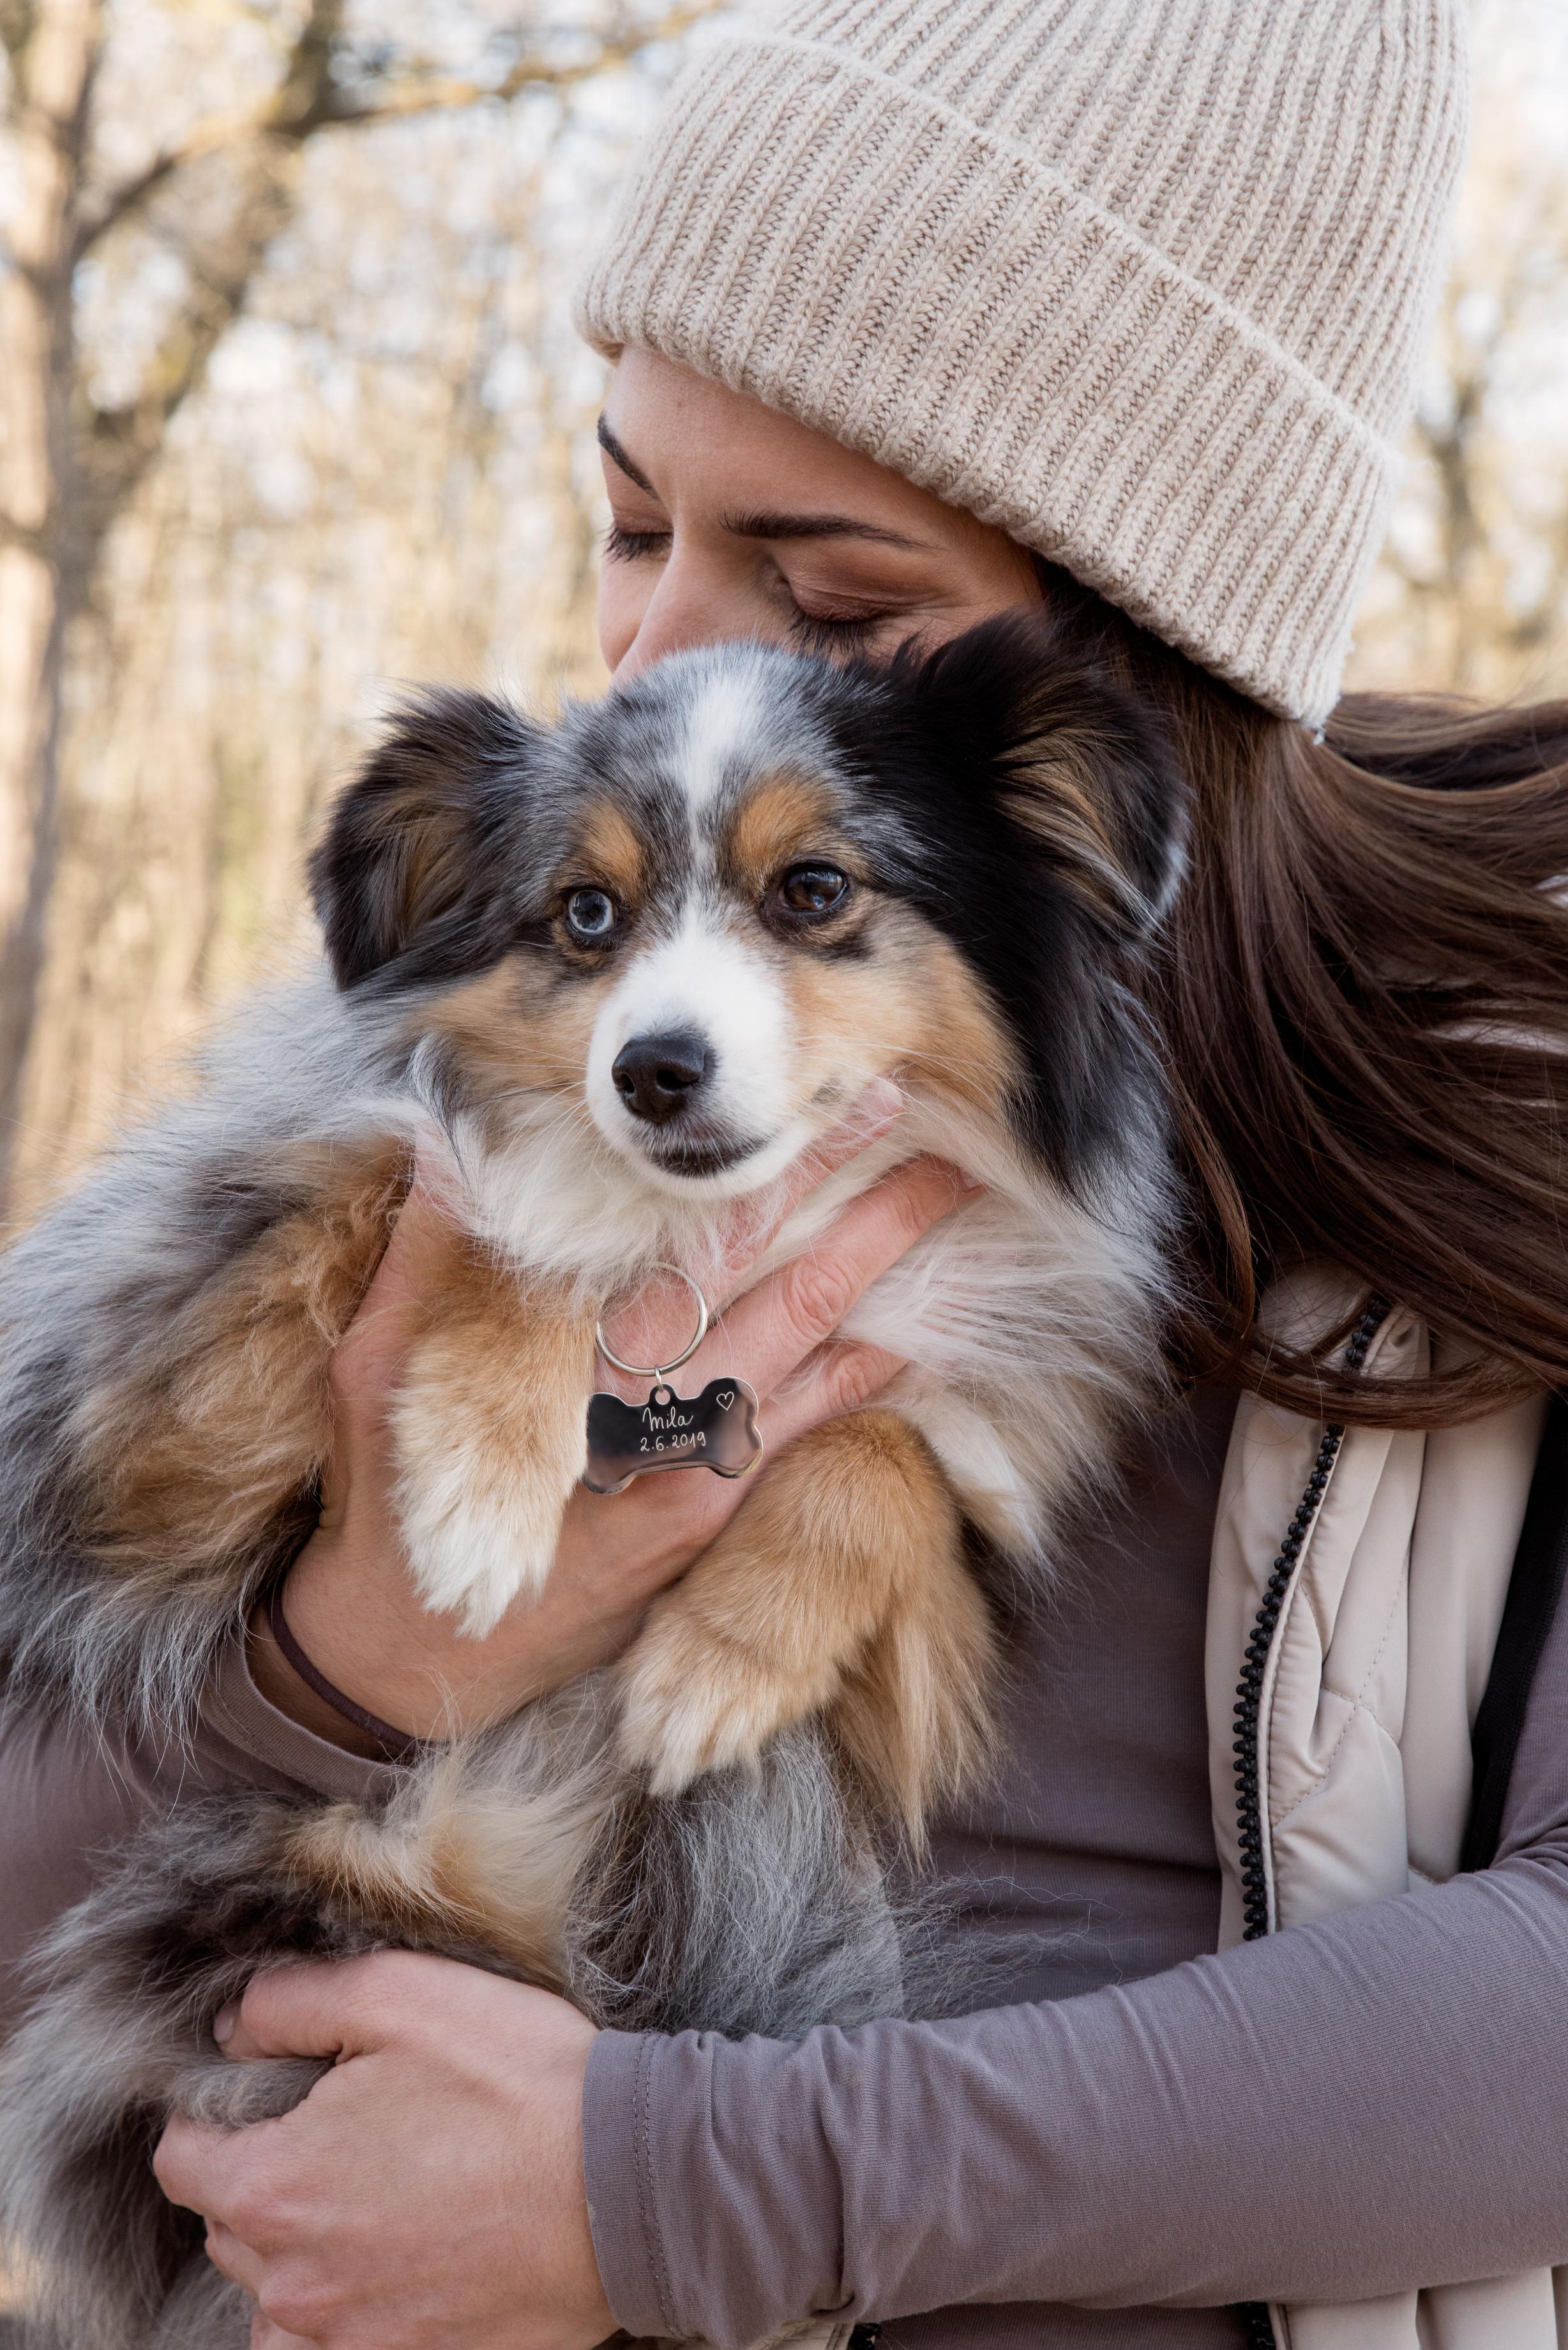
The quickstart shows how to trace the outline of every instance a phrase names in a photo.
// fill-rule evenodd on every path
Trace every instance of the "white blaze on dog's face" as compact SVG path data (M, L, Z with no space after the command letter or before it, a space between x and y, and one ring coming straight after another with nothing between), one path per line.
M941 944L907 909L877 891L850 816L854 788L805 703L779 697L777 656L765 665L731 649L722 658L680 663L667 695L646 681L639 698L655 703L633 733L655 771L588 808L560 911L570 951L600 963L605 977L584 1072L587 1105L603 1140L662 1190L738 1194L773 1180L874 1076L919 1053L926 1025L909 983Z
M721 908L699 901L689 904L676 933L634 956L597 1021L587 1071L587 1099L597 1126L614 1149L678 1182L742 1174L748 1186L773 1174L806 1139L789 1086L796 1045L787 996L776 970L724 920Z

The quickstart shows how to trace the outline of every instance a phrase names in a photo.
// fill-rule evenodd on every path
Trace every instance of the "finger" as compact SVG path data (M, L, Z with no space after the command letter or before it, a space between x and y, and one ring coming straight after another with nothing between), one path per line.
M250 2350L318 2350L318 2345L304 2337L284 2332L258 2310L253 2317Z
M792 1162L780 1180L756 1197L736 1202L731 1211L717 1262L706 1277L715 1299L728 1298L737 1283L764 1252L791 1213L821 1182L892 1129L902 1109L902 1095L890 1080L879 1079L865 1089L845 1119ZM693 1302L690 1289L680 1279L661 1274L646 1284L636 1297L620 1302L607 1320L607 1333L614 1351L627 1360L648 1365L668 1360L687 1342L692 1329Z
M223 2222L212 2220L207 2226L205 2247L208 2260L223 2274L255 2298L261 2288L265 2263L262 2256L246 2244ZM253 2346L256 2337L253 2326Z
M177 2115L168 2122L153 2155L152 2169L163 2194L173 2204L200 2213L211 2220L231 2209L242 2148L250 2136Z
M303 1961L271 1969L254 1977L238 2002L231 2002L214 2021L213 2034L226 2057L237 2060L283 2056L338 2058L368 2049L377 2039L365 1994L365 1971L372 1960L350 1960L342 1961Z
M466 1186L445 1139L432 1128L421 1131L416 1144L413 1177L365 1302L397 1307L421 1302L442 1274L454 1234L465 1227Z
M303 2337L284 2332L258 2310L253 2318L250 2350L318 2350L318 2345Z
M906 1367L902 1359L876 1347L854 1342L836 1342L820 1348L773 1396L763 1413L763 1424L766 1443L774 1451L828 1420L872 1404Z
M773 1458L786 1444L818 1425L873 1402L906 1366L901 1358L867 1344L842 1342L823 1347L763 1403L759 1421L766 1458ZM752 1480L708 1478L694 1486L680 1486L675 1479L650 1479L639 1498L644 1507L680 1509L693 1555L712 1542L745 1500ZM580 1506L609 1508L612 1498L584 1493L576 1498Z
M920 1158L898 1170L847 1205L816 1245L748 1292L724 1315L721 1329L694 1358L708 1378L726 1370L746 1378L761 1397L768 1397L833 1335L867 1289L924 1233L978 1188L946 1162Z
M721 1298L728 1295L732 1285L760 1256L794 1210L826 1179L888 1133L903 1113L904 1097L891 1079L880 1078L863 1090L843 1120L798 1156L777 1181L760 1194L735 1201L729 1219L716 1282Z

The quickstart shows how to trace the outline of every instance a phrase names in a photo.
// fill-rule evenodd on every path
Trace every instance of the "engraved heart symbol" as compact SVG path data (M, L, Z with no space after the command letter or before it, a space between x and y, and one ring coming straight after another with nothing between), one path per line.
M720 1409L727 1411L732 1405L735 1399L735 1390L729 1390L719 1393L715 1399Z

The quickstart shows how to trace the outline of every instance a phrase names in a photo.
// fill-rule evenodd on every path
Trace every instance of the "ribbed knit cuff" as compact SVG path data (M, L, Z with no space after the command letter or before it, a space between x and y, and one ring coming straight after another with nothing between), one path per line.
M578 292L579 326L599 350L644 345L819 428L1057 561L1162 637L1274 710L1317 724L1334 705L1356 597L1381 539L1396 470L1391 447L1254 324L1026 153L844 53L806 40L740 36L702 56L671 92L657 144L630 179L607 243Z

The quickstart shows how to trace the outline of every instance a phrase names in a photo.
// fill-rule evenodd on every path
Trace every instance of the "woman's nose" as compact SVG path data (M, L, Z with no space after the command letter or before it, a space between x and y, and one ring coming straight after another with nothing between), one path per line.
M614 670L618 680L626 681L667 655L683 650L735 640L762 642L780 640L784 632L778 619L764 601L719 566L673 557L664 567L630 640Z

